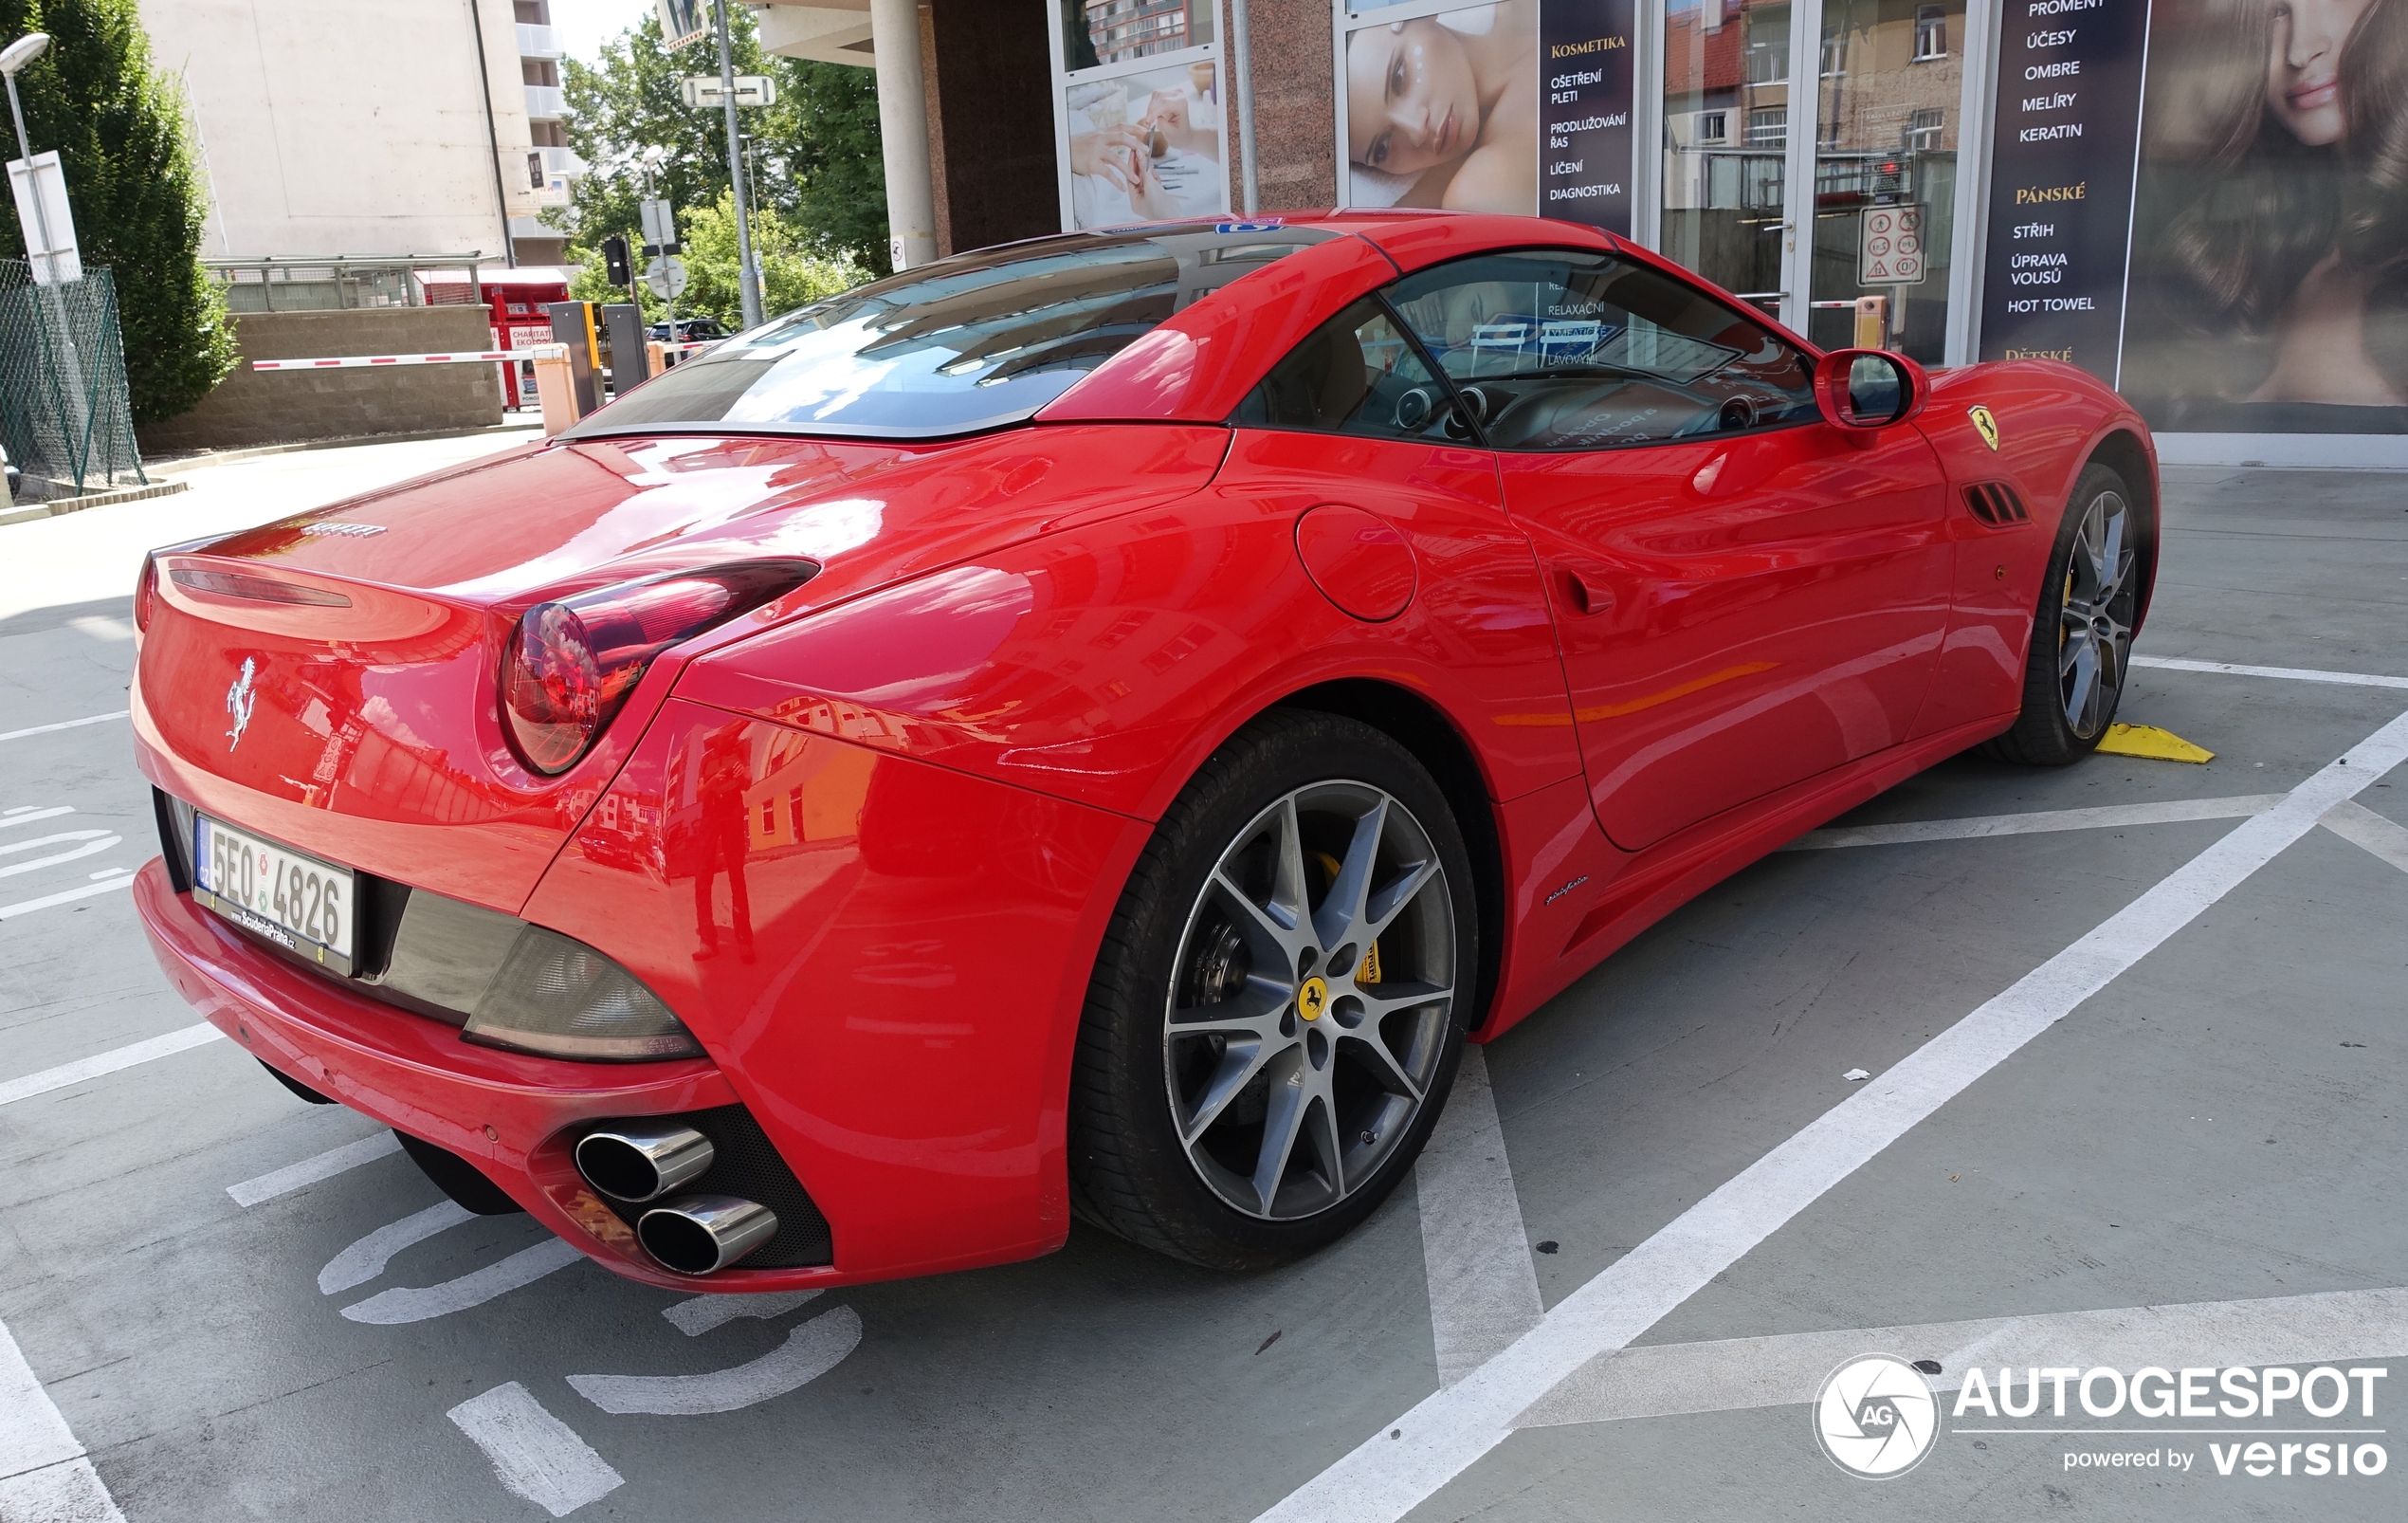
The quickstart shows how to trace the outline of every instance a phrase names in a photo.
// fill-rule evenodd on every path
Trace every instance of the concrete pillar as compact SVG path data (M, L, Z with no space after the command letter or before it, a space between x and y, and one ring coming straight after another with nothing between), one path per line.
M918 0L869 0L893 263L899 270L929 263L937 257L936 222L930 161Z

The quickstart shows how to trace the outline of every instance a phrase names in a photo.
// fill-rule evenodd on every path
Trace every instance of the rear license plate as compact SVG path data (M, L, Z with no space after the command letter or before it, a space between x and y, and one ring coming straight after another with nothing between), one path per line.
M194 819L195 901L250 931L345 976L352 972L355 909L355 883L353 872L292 851L196 813Z

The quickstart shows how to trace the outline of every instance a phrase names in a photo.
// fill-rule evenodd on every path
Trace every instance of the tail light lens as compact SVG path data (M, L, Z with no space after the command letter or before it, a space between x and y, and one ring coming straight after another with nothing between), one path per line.
M146 633L153 616L157 573L155 557L145 557L133 602L133 617L137 633Z
M521 615L502 666L502 701L505 725L520 755L534 771L549 776L563 772L587 752L655 657L667 648L800 587L819 568L812 561L777 560L664 574L536 605Z

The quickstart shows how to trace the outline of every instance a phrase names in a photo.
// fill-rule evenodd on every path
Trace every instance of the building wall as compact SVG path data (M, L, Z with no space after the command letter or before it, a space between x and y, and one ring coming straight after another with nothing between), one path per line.
M505 217L531 217L538 209L526 168L531 138L512 0L140 0L156 65L182 73L199 133L214 206L204 252L207 257L402 253L505 253ZM476 38L483 31L493 119L479 77Z
M1333 11L1329 0L1250 0L1249 14L1257 147L1258 205L1264 211L1327 209L1337 200L1333 34ZM1228 156L1231 175L1231 206L1243 208L1242 162L1233 146ZM1230 106L1225 142L1238 143L1234 87L1225 92ZM1233 20L1224 0L1221 38L1233 39Z
M1001 6L994 0L931 0L921 8L924 79L929 111L931 163L940 254L1060 231L1049 42L1044 29L1046 0Z
M502 420L497 366L477 364L262 373L249 370L249 360L481 350L489 345L488 308L455 305L238 315L231 320L240 358L236 370L192 411L138 432L145 453L488 426Z

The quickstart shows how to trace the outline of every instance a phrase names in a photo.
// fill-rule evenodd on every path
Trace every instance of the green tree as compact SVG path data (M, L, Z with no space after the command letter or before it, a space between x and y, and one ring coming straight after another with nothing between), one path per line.
M709 316L733 332L741 327L738 245L732 192L722 191L715 203L687 213L681 229L690 284L674 304L679 317ZM851 262L829 258L807 246L782 216L767 211L755 217L755 251L762 271L764 311L773 317L843 291L865 278L865 272ZM572 248L570 258L583 267L570 287L573 299L600 302L626 302L627 290L608 284L598 248ZM667 308L638 282L636 290L648 322L666 320Z
M135 0L0 0L0 35L11 40L35 29L51 34L51 47L18 77L31 150L60 152L82 263L110 268L116 287L134 422L147 425L196 406L234 366L236 357L220 290L198 263L209 206L189 141L181 80L155 69ZM12 248L25 247L11 200L0 201L0 233Z
M663 51L657 18L650 15L605 46L593 64L566 60L563 80L570 144L589 165L569 210L547 214L583 248L614 232L633 236L648 162L653 193L670 200L682 216L713 205L730 185L723 114L685 107L678 84L683 76L716 73L716 47L706 39L672 54ZM741 112L742 127L754 139L751 187L765 227L775 222L790 229L799 249L878 275L889 270L874 76L871 70L772 56L760 50L750 9L737 6L731 17L732 58L739 73L769 75L779 83L778 103Z

